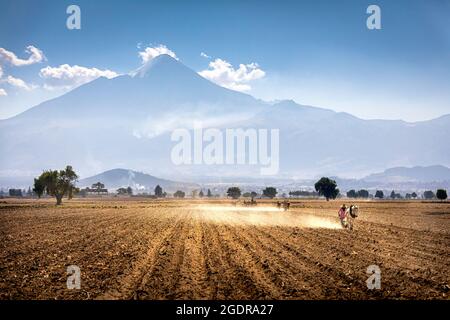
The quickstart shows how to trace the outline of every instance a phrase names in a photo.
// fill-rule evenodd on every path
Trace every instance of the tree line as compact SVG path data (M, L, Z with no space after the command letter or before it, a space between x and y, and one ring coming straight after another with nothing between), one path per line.
M56 204L60 205L64 196L70 199L81 190L75 186L78 176L69 164L64 170L46 170L38 177L34 179L33 191L39 198L44 194L51 196L56 198ZM323 196L327 200L334 199L339 196L340 192L335 181L327 177L323 177L314 184L315 192L303 191L293 191L289 192L289 196ZM254 191L242 193L239 187L232 186L228 188L226 195L233 199L237 199L242 196L254 198L259 195ZM443 189L438 189L435 194L432 190L424 191L423 196L426 199L432 199L436 198L440 200L447 200L447 192ZM370 195L368 190L362 189L357 191L353 189L346 193L347 197L352 198L369 198ZM277 196L278 192L275 187L266 187L262 192L262 196L272 199ZM167 194L159 184L154 188L154 198L165 198ZM119 195L133 195L132 187L116 189ZM178 190L172 195L176 198L183 198L187 195L184 191ZM92 190L104 190L104 184L100 182L92 185ZM201 198L205 196L203 190L199 191L195 190L191 192L193 198L198 196ZM21 196L21 189L10 189L10 196ZM390 197L392 199L399 199L404 197L392 190ZM405 195L405 199L414 199L418 197L417 193L413 192ZM384 194L382 190L377 190L375 194L375 198L384 199ZM211 190L207 189L206 197L213 197Z
M389 196L385 197L383 190L376 190L374 197L380 199L416 199L420 196L415 192L407 193L403 196L399 193L392 190ZM435 194L432 190L423 191L423 198L428 200L435 199L443 200L447 199L447 193L445 189L438 189ZM371 196L367 190L363 189L357 191L353 189L347 192L346 194L348 198L368 198Z

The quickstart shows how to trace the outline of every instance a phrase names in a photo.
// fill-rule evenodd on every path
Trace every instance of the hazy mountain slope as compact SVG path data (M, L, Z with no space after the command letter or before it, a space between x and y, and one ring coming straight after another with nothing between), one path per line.
M403 182L429 182L450 181L450 169L444 166L438 165L425 167L419 166L409 168L407 167L400 167L392 168L388 169L381 173L372 174L364 178L363 180L368 181Z
M433 165L437 163L445 165L450 165L450 148L445 148L444 144L450 134L450 115L429 121L414 123L408 123L403 121L381 120L363 120L346 113L337 113L329 110L299 105L291 101L283 101L268 108L246 124L251 126L275 128L280 128L281 146L281 157L282 168L290 172L299 171L307 176L309 171L322 174L353 176L364 176L370 172L379 171L396 166Z
M170 135L175 128L191 128L199 122L206 128L280 128L280 174L286 177L311 177L316 175L361 176L391 167L441 164L450 166L450 149L444 146L450 135L450 115L433 120L414 123L399 121L363 120L345 113L337 113L330 110L300 105L292 101L282 101L273 105L256 99L248 95L222 88L201 77L195 72L168 56L163 55L156 58L130 75L123 75L112 79L100 78L59 97L36 106L13 118L0 121L0 177L32 176L48 168L60 168L70 163L83 177L113 168L130 167L162 176L183 180L187 177L209 175L223 176L234 175L252 176L259 175L259 167L211 166L200 165L188 166L176 166L172 163L170 155L175 142L171 141Z
M145 173L124 169L112 169L93 176L82 179L77 183L78 186L83 187L88 187L97 182L104 183L106 188L114 189L131 186L133 189L148 190L152 192L157 185L160 185L165 191L174 192L180 189L183 190L191 190L199 187L198 185L191 183L178 182L164 179L161 179Z

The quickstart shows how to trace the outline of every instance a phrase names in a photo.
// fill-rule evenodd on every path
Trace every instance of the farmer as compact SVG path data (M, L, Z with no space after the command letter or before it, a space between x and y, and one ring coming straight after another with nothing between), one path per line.
M345 204L343 204L338 212L338 214L342 227L345 228L347 227L346 218L346 209L347 209Z

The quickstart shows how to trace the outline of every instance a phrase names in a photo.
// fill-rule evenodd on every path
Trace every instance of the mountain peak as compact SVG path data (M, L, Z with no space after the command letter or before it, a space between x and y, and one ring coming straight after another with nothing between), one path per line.
M154 70L162 69L166 72L173 72L177 69L184 68L188 68L176 59L166 54L162 54L146 62L142 66L135 70L129 73L133 77L140 77L142 78L147 76L151 73L157 72Z
M111 169L93 176L82 179L78 182L80 187L90 186L99 181L103 183L107 188L114 189L131 186L134 189L145 191L153 191L156 185L160 185L165 190L172 192L180 189L185 190L191 190L199 187L197 184L168 180L156 177L145 173L127 169L118 168L116 169Z

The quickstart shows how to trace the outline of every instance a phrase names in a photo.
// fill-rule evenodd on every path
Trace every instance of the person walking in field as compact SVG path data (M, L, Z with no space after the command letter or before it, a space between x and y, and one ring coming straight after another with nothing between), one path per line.
M347 209L345 204L343 204L338 212L338 214L341 224L342 227L345 228L347 227L346 216L346 209Z

